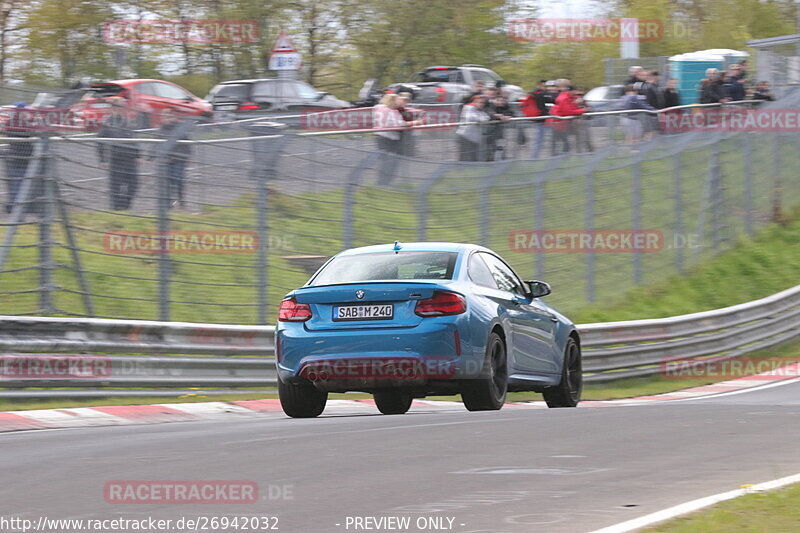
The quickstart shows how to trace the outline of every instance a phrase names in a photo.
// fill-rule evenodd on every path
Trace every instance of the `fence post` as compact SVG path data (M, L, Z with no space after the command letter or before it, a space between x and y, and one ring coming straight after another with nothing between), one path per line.
M11 213L9 222L7 223L8 229L5 234L2 245L0 248L0 271L2 271L11 249L12 244L17 231L18 226L22 223L30 201L33 191L33 183L41 170L44 138L39 138L38 140L24 141L19 142L34 142L33 151L24 176L20 185L14 205Z
M159 321L170 321L170 299L171 257L169 251L169 242L163 242L169 238L170 222L169 215L170 203L167 163L168 153L167 142L162 142L156 152L156 174L158 195L157 204L158 231L162 253L158 253L159 281Z
M594 228L594 172L593 169L585 174L585 185L584 189L585 195L585 231L592 231ZM591 303L595 302L595 260L594 251L590 248L586 254L586 267L587 273L586 277L587 283L586 289L587 301Z
M39 295L39 308L43 314L54 314L53 293L54 288L53 273L55 267L52 256L53 240L52 236L53 214L53 186L52 182L50 154L51 144L47 137L42 137L42 159L39 177L41 188L39 197L35 194L33 198L40 212L39 237L40 290Z
M715 250L719 247L721 240L722 223L721 219L723 208L722 188L720 170L720 149L719 140L711 146L711 155L709 165L710 198L712 222L711 226L712 236L712 245Z
M752 170L752 150L751 137L749 133L744 132L742 136L743 147L743 167L744 189L743 194L744 198L745 220L745 231L747 235L752 236L754 232L753 207Z
M489 196L491 187L495 181L509 166L513 162L510 160L493 163L490 167L491 172L483 181L483 185L480 197L481 225L481 229L480 244L486 247L490 246L489 240L490 236L490 202Z
M674 234L672 237L672 243L675 247L675 264L677 272L684 273L684 247L688 242L688 237L684 235L682 191L682 166L681 153L679 150L673 157L674 198L675 217L674 230ZM678 239L680 239L680 245L678 245Z
M773 199L773 222L780 222L783 220L782 207L782 181L780 155L780 143L781 137L779 133L775 133L772 144L773 178L774 182Z
M381 156L382 152L378 151L374 151L364 158L360 164L349 174L345 188L344 202L343 207L343 248L348 249L354 247L354 212L355 196L360 184L362 175L366 169L371 167L377 158Z
M641 216L641 164L638 159L633 165L632 172L632 222L633 230L637 231L642 229ZM632 261L634 284L641 284L642 280L642 251L634 251Z
M539 236L544 229L544 199L545 195L544 186L545 182L544 177L544 172L539 171L534 174L534 229ZM545 276L545 254L540 251L535 253L535 274L537 280L543 280Z
M286 134L272 139L257 139L252 141L253 159L252 176L256 182L258 193L256 199L257 218L256 223L258 242L257 255L257 319L259 324L268 324L269 272L268 253L269 249L268 232L269 218L269 186L277 174L276 169L279 160L279 156L289 139ZM272 132L276 128L265 128L253 134L257 135Z

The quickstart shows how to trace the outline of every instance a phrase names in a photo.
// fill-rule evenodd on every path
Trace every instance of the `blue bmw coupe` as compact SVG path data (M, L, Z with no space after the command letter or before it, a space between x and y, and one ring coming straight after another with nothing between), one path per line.
M329 259L304 286L289 293L281 302L276 333L276 356L281 406L290 417L315 417L323 412L329 392L363 391L372 394L381 414L403 414L410 408L412 399L433 395L460 394L468 411L501 409L508 391L540 391L549 407L576 407L582 391L582 369L579 334L571 321L539 299L552 291L544 281L522 281L501 257L489 249L475 245L448 243L397 243L346 250Z

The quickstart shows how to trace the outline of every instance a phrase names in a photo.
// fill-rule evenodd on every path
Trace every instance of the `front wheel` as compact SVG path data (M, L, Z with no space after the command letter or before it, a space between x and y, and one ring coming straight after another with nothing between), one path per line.
M411 393L404 392L397 390L388 390L384 391L376 391L374 394L374 399L377 407L380 412L385 415L402 414L406 413L410 408L413 399Z
M319 390L310 383L306 382L295 384L289 384L285 383L279 379L278 384L279 397L282 408L286 415L295 418L311 418L319 416L323 411L327 403L328 393Z
M571 337L569 337L565 348L564 363L562 370L561 381L557 386L545 388L543 392L543 397L549 408L576 407L580 401L582 389L582 364L580 348L575 340Z
M508 384L508 378L506 358L506 348L503 340L497 333L492 332L488 339L482 379L464 381L461 388L461 394L464 405L470 411L497 410L501 409L506 399Z

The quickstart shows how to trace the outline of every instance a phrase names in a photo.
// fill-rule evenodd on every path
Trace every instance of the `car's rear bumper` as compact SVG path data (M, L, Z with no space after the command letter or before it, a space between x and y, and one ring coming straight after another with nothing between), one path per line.
M412 387L430 381L461 379L478 376L482 367L482 358L473 357L468 335L462 333L462 325L467 323L454 317L439 317L424 320L416 327L406 327L371 329L321 330L309 331L301 324L280 324L276 332L278 375L283 382L292 382L304 379L320 384L330 382L331 388L345 388L354 389L406 386Z

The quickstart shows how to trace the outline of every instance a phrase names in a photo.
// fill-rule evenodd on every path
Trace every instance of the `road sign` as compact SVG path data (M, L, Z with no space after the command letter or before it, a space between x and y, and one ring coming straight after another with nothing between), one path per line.
M273 53L289 53L296 52L296 48L290 38L285 31L281 31L278 36L275 42L271 51Z
M285 31L281 31L278 36L273 46L270 57L268 66L269 70L278 71L284 71L299 70L302 64L302 56L297 51L292 41Z
M277 71L286 70L299 70L302 64L302 55L296 52L287 52L283 53L272 54L270 57L268 66L269 70Z

